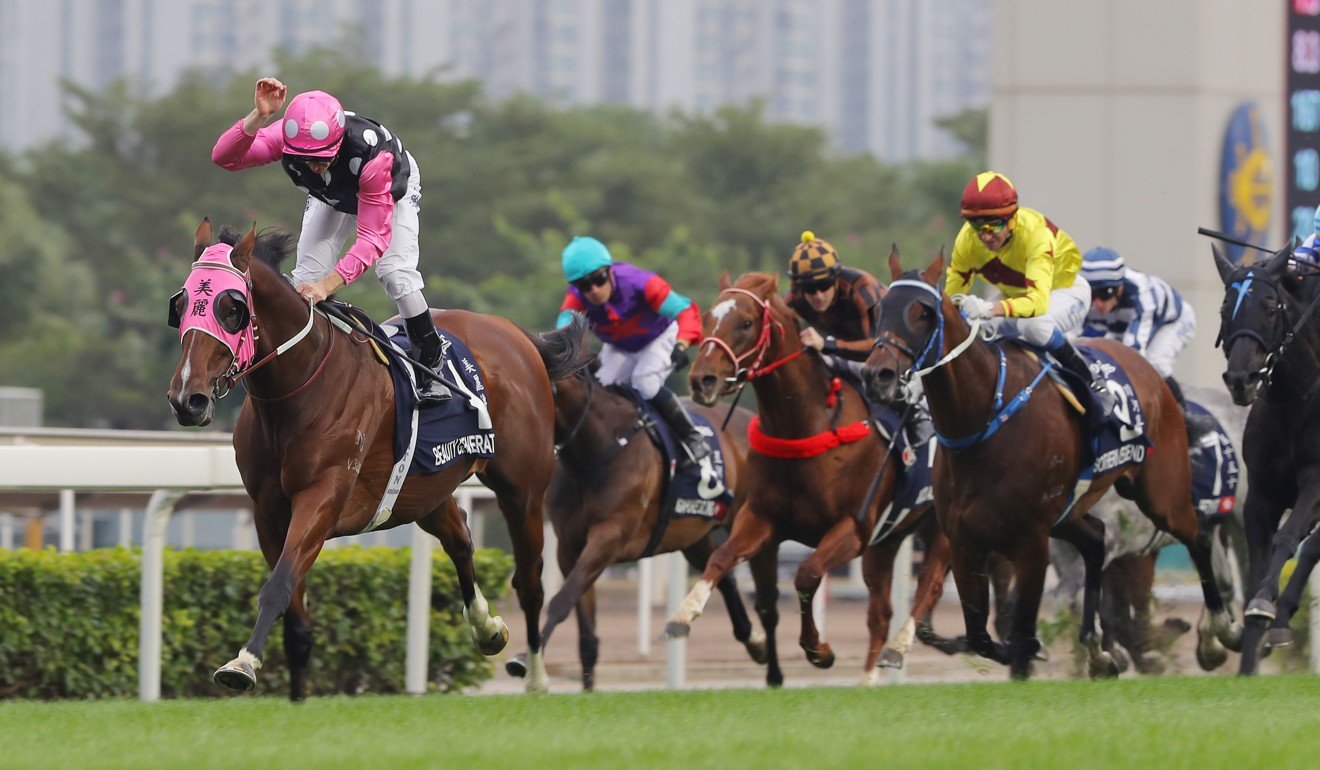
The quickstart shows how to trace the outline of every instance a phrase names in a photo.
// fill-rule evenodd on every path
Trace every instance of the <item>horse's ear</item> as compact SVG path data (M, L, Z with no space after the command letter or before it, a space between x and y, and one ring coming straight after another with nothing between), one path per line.
M891 282L898 279L902 272L901 263L899 255L899 250L895 242L891 246L891 251L888 258L888 264L891 274Z
M1219 245L1211 243L1211 246L1215 265L1224 285L1228 285L1235 270L1234 266L1224 255Z
M726 267L722 272L719 281L719 287L720 291L726 290L732 286L732 280L729 272Z
M211 245L213 238L213 232L209 217L205 217L195 232L195 241L194 245L195 249L194 260L198 259L207 247Z
M1267 273L1276 276L1280 276L1285 272L1291 253L1291 249L1286 246L1271 257L1265 268Z
M942 245L939 253L923 272L922 275L923 280L933 286L939 287L944 265L944 248Z
M255 223L231 251L231 261L234 267L243 272L247 272L250 266L251 259L255 245Z

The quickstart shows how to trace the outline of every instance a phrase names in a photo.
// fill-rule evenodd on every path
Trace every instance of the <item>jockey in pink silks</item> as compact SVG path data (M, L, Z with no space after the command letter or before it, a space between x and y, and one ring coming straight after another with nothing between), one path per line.
M417 268L421 180L417 163L398 138L378 122L344 111L337 98L319 90L295 95L279 123L261 127L283 107L288 89L278 79L267 77L256 82L254 110L221 134L211 154L214 163L233 172L278 161L296 186L308 194L292 277L301 296L315 304L373 267L388 296L396 303L417 359L430 370L439 367L443 347L422 292L424 282ZM450 399L450 390L436 378L419 376L419 394L423 404ZM340 253L350 233L356 231L356 242L341 258Z

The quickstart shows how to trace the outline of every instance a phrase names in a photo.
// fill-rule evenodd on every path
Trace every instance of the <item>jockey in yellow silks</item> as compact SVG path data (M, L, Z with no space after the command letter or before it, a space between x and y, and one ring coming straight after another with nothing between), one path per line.
M971 179L962 193L961 214L965 221L956 238L944 287L968 319L986 321L1002 338L1017 338L1048 351L1060 364L1087 382L1104 417L1113 410L1114 400L1101 377L1094 374L1066 336L1080 331L1091 302L1090 287L1079 274L1083 256L1070 236L1037 210L1018 206L1017 191L1007 176L988 170ZM987 300L968 293L977 275L1002 293L999 301Z

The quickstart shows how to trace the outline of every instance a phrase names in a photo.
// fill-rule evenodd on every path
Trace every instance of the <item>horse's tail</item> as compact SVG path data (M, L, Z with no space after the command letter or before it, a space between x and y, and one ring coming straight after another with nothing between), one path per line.
M540 355L551 380L558 380L571 375L587 367L593 358L591 352L585 348L583 339L587 324L582 316L575 314L571 323L565 327L538 334L526 333Z

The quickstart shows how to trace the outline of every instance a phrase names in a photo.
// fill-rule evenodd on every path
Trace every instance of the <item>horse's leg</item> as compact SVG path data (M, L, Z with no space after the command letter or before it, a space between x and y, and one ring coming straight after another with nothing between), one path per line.
M473 640L484 655L491 656L503 650L509 640L509 630L504 620L498 615L491 616L489 604L476 581L473 561L474 547L466 520L466 515L451 495L434 511L416 522L423 530L439 539L444 550L456 569L464 608L463 614Z
M1248 551L1248 576L1244 591L1253 592L1262 587L1266 580L1270 548L1279 521L1288 504L1268 495L1268 487L1258 482L1252 482L1244 506L1244 527ZM1244 611L1243 624L1243 635L1239 650L1241 655L1239 675L1254 674L1259 659L1260 647L1267 623L1271 618L1264 614L1258 615Z
M591 527L586 535L586 544L573 561L571 569L565 576L563 586L549 602L546 613L546 621L540 635L542 645L546 645L556 627L566 619L588 589L592 587L606 567L613 564L626 536L614 522L607 520ZM561 564L565 563L565 559L561 557Z
M929 619L944 590L944 584L950 565L950 546L947 538L941 530L929 540L920 570L910 615L903 629L881 653L880 665L890 667L901 668L904 658L911 648L914 640L923 634L921 625L925 625L923 642L948 654L967 651L966 639L947 640L936 635L930 626ZM898 567L910 569L911 564ZM923 619L922 624L917 624L917 618Z
M765 651L767 662L766 681L768 686L777 687L783 684L783 675L780 665L777 651L776 632L779 615L777 605L779 593L778 588L778 543L767 544L767 545L749 559L749 566L755 586L755 606L765 634Z
M983 551L951 543L951 565L964 617L968 647L973 653L1007 665L1008 659L1006 647L992 640L987 629L989 610L989 585L987 571L987 554Z
M1087 652L1090 677L1095 678L1118 675L1118 668L1112 656L1103 650L1096 629L1096 625L1105 552L1104 523L1090 513L1077 517L1071 517L1056 527L1052 535L1068 542L1078 549L1084 563L1084 582L1082 619L1078 641ZM1032 575L1030 571L1024 572L1021 564L1014 564L1017 568L1019 603L1032 601L1021 581L1024 575ZM1023 615L1020 606L1014 614L1014 627L1020 635ZM1013 673L1014 678L1027 678L1030 669L1021 670L1015 666ZM1033 642L1036 609L1032 609L1032 623L1031 634ZM1034 600L1038 608L1040 597L1038 592Z
M862 685L877 685L880 681L879 667L902 668L903 655L885 648L893 612L891 593L895 557L902 542L902 538L892 538L869 547L861 554L863 579L868 591L867 622L869 634L869 645L863 668Z
M722 596L732 624L735 639L744 645L752 659L759 664L765 665L766 661L765 634L761 631L754 631L732 571L718 581L717 588ZM711 533L709 533L683 551L684 556L692 567L698 571L704 571L710 556L717 546Z
M1024 680L1030 678L1032 662L1041 649L1036 633L1039 606L1042 597L1048 559L1048 538L1027 537L1020 542L1012 561L1014 569L1015 596L1012 627L1007 646L1011 679Z
M758 515L748 504L739 514L734 524L729 539L712 553L700 578L685 598L679 609L668 622L665 629L666 637L687 637L692 622L702 613L714 586L739 563L757 553L773 538L775 531L772 522Z
M526 663L525 692L544 692L549 690L549 682L544 663L539 633L539 619L545 596L541 580L543 564L544 532L544 492L546 483L533 483L537 479L509 477L492 464L479 478L494 491L509 531L514 552L515 568L512 581L524 616L529 651Z
M992 553L988 559L987 568L994 599L995 617L993 624L997 635L1001 641L1006 641L1011 634L1012 622L1015 605L1014 567L1008 560Z
M1267 648L1282 647L1290 645L1294 639L1289 622L1299 606L1310 576L1317 562L1320 562L1320 532L1313 531L1302 543L1298 549L1294 569L1283 592L1279 598L1276 617L1264 636L1264 643Z
M802 562L795 576L795 586L797 593L801 618L800 644L810 664L823 669L831 668L836 658L828 643L820 639L819 632L814 619L813 600L824 576L834 569L845 564L860 553L862 544L852 517L846 516L831 526L815 550Z
M305 699L307 672L313 647L313 639L308 610L305 603L306 585L303 581L295 589L284 617L284 634L283 643L290 674L290 701L298 702Z
M598 660L599 650L599 640L596 634L596 595L593 583L582 594L576 607L579 635L579 655L582 667L582 677L583 691L594 691L594 671Z
M255 672L262 666L265 645L274 622L288 609L296 587L301 584L324 544L340 506L333 501L344 501L353 480L350 475L326 479L321 483L302 492L292 500L293 512L288 529L271 573L258 595L258 616L251 636L240 650L238 656L215 671L211 677L217 684L235 690L253 690L256 683ZM257 531L262 538L262 527Z

